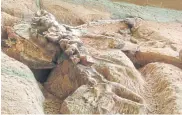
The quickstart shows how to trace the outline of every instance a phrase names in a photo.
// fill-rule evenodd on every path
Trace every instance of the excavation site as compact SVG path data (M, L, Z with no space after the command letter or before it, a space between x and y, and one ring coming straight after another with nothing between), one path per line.
M182 0L114 0L2 0L1 3L1 114L182 114Z

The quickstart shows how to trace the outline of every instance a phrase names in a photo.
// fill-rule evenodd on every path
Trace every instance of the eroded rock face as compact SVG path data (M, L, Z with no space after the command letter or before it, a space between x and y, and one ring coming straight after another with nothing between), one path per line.
M38 86L37 82L34 77L33 74L27 66L7 56L6 54L2 53L1 54L1 61L3 62L1 66L1 80L2 85L1 94L2 101L1 99L2 105L1 103L2 108L1 110L2 114L44 114L43 105L44 97L41 91Z
M150 113L167 114L181 114L182 112L182 108L181 104L182 100L181 96L182 94L182 83L181 85L182 79L182 70L179 68L175 67L175 66L163 63L156 62L156 63L147 64L144 68L140 69L140 72L145 76L145 80L147 83L145 87L146 89L145 96L146 94L146 100L148 104L149 110Z

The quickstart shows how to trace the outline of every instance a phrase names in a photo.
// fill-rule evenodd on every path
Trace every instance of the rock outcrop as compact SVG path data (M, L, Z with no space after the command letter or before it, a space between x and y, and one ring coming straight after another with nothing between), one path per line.
M181 54L182 44L180 36L182 35L181 31L182 27L180 23L174 23L170 24L162 23L158 23L147 21L137 18L132 18L117 20L103 20L94 22L90 22L76 27L72 27L64 24L59 24L56 20L54 16L46 11L42 10L36 13L32 19L31 24L19 24L12 27L6 27L7 37L3 39L4 46L2 48L4 52L28 65L29 67L34 69L47 68L52 69L50 74L42 89L47 100L45 100L44 107L45 113L82 114L114 114L118 113L133 114L140 114L153 113L158 114L181 113L181 108L180 104L181 100L181 84L180 86L182 67Z

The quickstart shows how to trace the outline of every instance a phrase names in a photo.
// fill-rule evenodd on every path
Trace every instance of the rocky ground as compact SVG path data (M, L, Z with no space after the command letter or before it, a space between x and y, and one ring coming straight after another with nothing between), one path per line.
M37 4L31 0L23 1L25 0L2 0L2 7L1 46L2 52L1 51L2 103L2 114L61 114L110 114L108 113L143 114L149 113L158 114L182 114L182 45L182 24L179 20L181 11L167 10L166 11L170 12L163 17L159 16L160 22L152 17L150 21L145 18L145 13L139 17L126 18L127 14L123 18L116 19L119 15L123 16L123 12L113 15L114 11L110 9L114 3L107 5L105 3L91 7L87 4L85 5L82 0L78 0L77 3L58 0L51 2L47 0L42 0L39 5L50 13L44 11L35 13L38 9ZM174 18L161 20L170 14L174 14ZM110 6L109 10L105 10L105 6ZM97 4L103 0L98 0ZM133 14L132 9L129 13ZM91 5L96 3L94 1Z

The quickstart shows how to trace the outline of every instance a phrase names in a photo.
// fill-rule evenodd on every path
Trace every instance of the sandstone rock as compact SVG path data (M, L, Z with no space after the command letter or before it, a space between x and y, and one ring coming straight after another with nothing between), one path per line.
M143 87L145 83L140 73L136 70L134 66L128 58L118 49L107 49L103 50L102 46L107 47L102 44L97 44L97 42L93 42L96 40L101 43L105 39L81 38L85 40L84 42L89 54L94 60L93 65L85 66L79 64L75 65L69 61L65 60L61 63L54 69L50 75L48 80L45 84L46 89L50 92L63 99L64 99L60 112L66 114L72 113L83 114L91 114L122 113L145 113L145 102L142 97ZM109 38L104 41L108 42Z
M128 45L129 44L125 42L125 47L122 49L133 62L143 66L144 65L153 62L163 62L167 63L172 64L180 68L182 68L182 64L178 56L179 53L182 47L182 40L180 36L182 35L182 27L180 23L160 23L148 21L140 21L140 23L136 24L137 26L132 30L133 36L137 41L138 42L134 44L136 45L130 43L129 47ZM131 52L133 49L134 46L137 51L135 52ZM125 49L129 49L127 51L127 53Z
M72 69L74 68L74 64L73 64L67 60L64 60L62 64L57 65L55 69L52 70L51 74L50 74L48 79L47 82L44 83L46 90L47 90L56 96L63 99L64 98L66 97L72 92L78 88L78 84L76 80L76 76L77 76L75 72L76 70ZM75 81L72 81L73 80Z
M67 3L62 1L56 0L52 1L48 0L42 0L42 7L46 10L53 14L57 18L59 22L72 25L78 25L86 23L90 21L102 19L108 19L110 18L110 14L106 12L97 10L95 9L91 9L83 7L83 6L71 4L72 3Z
M30 31L29 33L31 26L30 24L16 24L18 25L14 25L13 28L16 34L17 34L25 39L30 39L31 35L30 37Z
M37 82L34 77L33 74L27 66L7 56L6 54L2 53L1 54L1 61L3 62L1 66L1 80L2 85L1 88L2 88L1 92L1 96L2 100L1 99L2 104L2 108L1 110L2 114L44 114L43 105L44 97L41 91L38 86Z
M179 55L180 60L182 61L182 50L180 50Z
M13 26L14 24L15 23L20 21L20 18L15 17L11 15L4 12L1 12L2 20L1 24L2 22L2 26Z
M27 20L29 20L31 16L33 13L34 12L38 9L36 5L36 2L33 0L25 0L27 1L21 0L2 0L1 4L2 8L1 6L3 12L4 12L15 17L17 17Z
M154 48L144 47L140 47L139 50L133 53L131 52L126 52L125 50L126 55L131 59L134 64L144 65L152 62L164 62L170 64L172 64L180 68L182 68L182 63L178 56L179 55L178 52L175 51L169 48ZM131 51L133 50L129 50L127 51Z
M143 113L143 110L141 109L144 109L143 105L139 102L130 101L126 99L124 99L118 95L107 89L104 88L106 87L110 88L113 87L106 84L99 84L96 86L90 87L86 85L83 85L76 90L73 94L64 100L64 101L61 108L61 113L71 114L75 113L80 114L111 114L124 113L128 114L130 113L134 114Z
M22 56L25 63L26 63L28 59L28 63L39 64L30 67L50 67L50 62L52 62L53 56L59 52L57 64L55 68L51 72L48 79L44 84L43 92L47 100L46 100L44 104L45 113L82 114L107 114L126 113L124 114L155 113L159 114L166 113L181 113L181 108L180 104L181 100L181 84L180 86L182 62L179 57L181 57L181 52L180 52L182 44L180 36L182 35L181 30L181 25L177 23L168 24L164 23L158 23L140 20L139 22L134 20L132 27L128 28L124 20L107 20L105 21L101 21L93 22L79 26L73 29L83 32L78 36L73 36L71 29L74 27L64 26L66 30L62 34L61 39L58 46L58 40L54 43L44 37L39 30L38 35L35 30L31 30L36 33L32 39L22 39L22 32L18 32L20 36L14 33L14 31L8 28L7 31L8 36L7 43L8 47L3 47L3 51L9 54L8 51L15 53L24 51ZM56 9L65 8L59 16L65 15L64 12L69 12L67 10L70 6L63 2L59 1L55 1L48 5L48 1L43 1L44 7L53 12ZM55 22L54 26L59 26L51 14L45 12L50 18L49 22ZM43 33L62 31L61 29L51 28L47 27L48 32L43 31ZM140 70L143 75L140 74L135 67L140 68L138 67L145 66ZM42 14L38 12L36 15L40 18ZM78 13L71 8L71 13ZM60 5L53 5L57 3L63 3ZM60 52L60 46L64 53ZM163 63L151 63L153 62L165 62ZM36 17L35 22L39 19ZM70 49L71 53L66 50ZM48 65L44 64L49 61ZM70 48L71 45L75 46Z
M50 93L41 85L42 89L41 89L45 97L44 104L43 102L44 112L46 114L60 114L60 109L62 104L62 100L59 98Z
M51 51L50 50L50 46L47 50L46 48L51 45L46 45L46 47L45 49L38 43L34 41L34 39L25 40L27 39L26 37L26 39L21 37L16 34L14 30L10 27L7 27L6 29L8 37L8 39L4 39L4 40L8 47L2 47L2 49L5 53L11 57L15 58L15 59L20 61L32 68L36 69L37 68L53 68L54 66L54 64L52 62L53 59L57 51L58 53L59 51L58 52L55 45ZM25 37L28 35L25 33L20 33L24 35L21 35Z
M157 63L152 63L148 64L140 70L143 75L145 76L145 80L147 83L145 87L146 91L145 94L146 98L145 96L146 103L148 103L149 111L149 113L162 114L181 114L182 112L182 108L181 104L182 100L181 94L182 96L182 83L181 85L182 79L182 71L181 69L169 64L162 63L156 62Z

